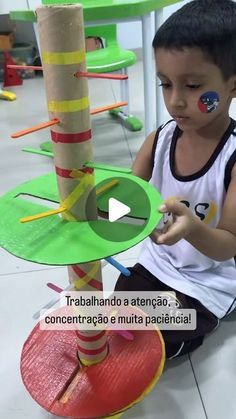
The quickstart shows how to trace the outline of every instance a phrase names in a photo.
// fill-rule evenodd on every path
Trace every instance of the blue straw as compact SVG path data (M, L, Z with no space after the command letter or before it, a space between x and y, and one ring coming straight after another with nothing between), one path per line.
M114 259L115 258L109 257L107 258L105 258L105 260L117 269L125 276L127 276L127 277L131 275L131 272L121 264Z

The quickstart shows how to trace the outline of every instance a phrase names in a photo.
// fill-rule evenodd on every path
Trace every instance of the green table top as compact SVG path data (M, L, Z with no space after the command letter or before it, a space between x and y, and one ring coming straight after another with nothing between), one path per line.
M61 0L42 0L42 4L46 5L53 4L66 4L79 3L83 6L84 10L84 17L85 21L113 19L126 18L142 15L146 14L157 9L173 4L180 0L112 0L80 0L82 1L74 0Z
M43 5L77 4L77 3L82 5L84 9L84 21L93 21L113 19L122 19L145 15L150 12L171 5L182 0L111 0L52 0L42 0ZM18 11L19 12L10 13L13 19L26 20L30 19L23 19L22 12Z

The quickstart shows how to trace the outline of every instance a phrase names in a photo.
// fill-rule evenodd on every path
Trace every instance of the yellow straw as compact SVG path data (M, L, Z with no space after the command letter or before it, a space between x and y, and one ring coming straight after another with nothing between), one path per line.
M60 213L64 212L69 208L67 208L64 206L60 206L58 209L54 210L50 210L45 212L30 216L25 217L20 219L20 223L24 223L36 220L43 218ZM112 180L112 181L99 188L96 192L97 197L98 196L102 194L104 192L108 190L119 183L119 181L117 180Z
M96 195L98 196L104 192L108 190L119 183L119 181L118 180L114 180L110 182L101 187L96 191Z
M20 219L20 222L23 223L32 221L46 217L66 211L66 208L64 207L59 207L58 209L54 210L52 210L45 212L30 216L26 217Z

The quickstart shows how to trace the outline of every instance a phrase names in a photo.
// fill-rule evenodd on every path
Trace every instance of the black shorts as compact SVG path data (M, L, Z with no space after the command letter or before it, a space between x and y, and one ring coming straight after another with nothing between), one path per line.
M162 330L161 332L165 343L166 351L166 357L169 359L185 354L194 350L202 344L206 334L214 330L219 325L219 319L206 308L196 299L177 291L163 283L153 275L138 262L134 267L128 268L131 272L131 276L127 277L121 274L118 279L115 287L115 291L156 291L167 292L174 291L180 308L189 309L196 309L196 319L197 325L195 330Z

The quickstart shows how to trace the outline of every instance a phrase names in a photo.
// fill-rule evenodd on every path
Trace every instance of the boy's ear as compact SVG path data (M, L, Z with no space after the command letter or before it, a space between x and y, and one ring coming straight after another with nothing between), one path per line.
M232 98L235 98L236 96L236 75L235 75L231 77L230 84L230 91Z

